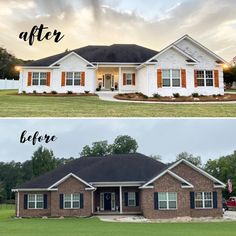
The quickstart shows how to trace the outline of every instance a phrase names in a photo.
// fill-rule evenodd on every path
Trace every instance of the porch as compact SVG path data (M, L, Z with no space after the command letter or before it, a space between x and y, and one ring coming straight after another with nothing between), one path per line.
M139 198L140 192L138 188L139 187L125 187L120 186L116 187L97 187L95 191L92 194L92 208L93 212L91 212L95 215L115 215L119 214L130 215L137 215L141 214L141 210L139 202L140 200L140 196Z
M96 85L97 91L106 91L127 92L136 92L137 88L136 87L136 68L133 66L126 67L124 66L110 67L112 66L103 66L99 65L97 68L96 73Z

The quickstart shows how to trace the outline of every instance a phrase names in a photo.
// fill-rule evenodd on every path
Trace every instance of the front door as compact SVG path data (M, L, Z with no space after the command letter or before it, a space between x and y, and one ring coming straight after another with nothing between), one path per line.
M104 193L104 210L107 211L111 211L111 193Z
M110 90L111 88L112 81L112 77L111 74L106 74L105 77L105 88L106 90Z

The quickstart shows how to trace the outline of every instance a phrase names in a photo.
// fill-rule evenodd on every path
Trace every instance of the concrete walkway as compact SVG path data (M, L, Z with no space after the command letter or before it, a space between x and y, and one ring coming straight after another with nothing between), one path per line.
M236 101L229 101L221 102L223 101L213 102L164 102L140 101L122 100L116 99L113 97L119 94L118 92L113 92L107 91L109 92L103 91L102 92L98 92L96 93L98 96L100 100L105 101L115 102L126 103L132 103L149 104L180 104L184 105L199 104L232 104L236 104Z

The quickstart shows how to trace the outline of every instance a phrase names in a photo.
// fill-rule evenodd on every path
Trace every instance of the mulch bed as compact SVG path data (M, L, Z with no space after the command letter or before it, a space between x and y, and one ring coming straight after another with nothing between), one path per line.
M29 93L27 94L18 94L16 95L22 96L34 96L49 97L79 97L77 96L81 97L85 97L98 96L97 94L93 94L91 93L87 94L83 93L75 93L71 94L63 93L54 94L50 93ZM15 95L17 94L13 94Z
M188 96L181 96L177 98L171 97L162 97L158 98L150 97L150 98L140 93L129 93L125 94L119 94L114 97L119 100L137 101L141 101L160 102L205 102L223 102L236 101L236 94L226 94L223 96L218 96L220 95L214 96L201 96L194 98L196 97Z

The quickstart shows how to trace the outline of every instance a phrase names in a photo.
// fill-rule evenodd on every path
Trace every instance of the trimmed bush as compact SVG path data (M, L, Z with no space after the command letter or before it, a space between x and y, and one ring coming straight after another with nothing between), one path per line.
M68 96L69 95L73 94L73 92L71 91L67 91Z
M197 98L199 97L199 94L198 93L194 93L193 92L192 97Z
M51 91L51 93L55 95L56 94L58 94L58 92L56 91Z
M158 99L161 98L161 95L157 93L156 93L152 95L154 96L153 97Z

